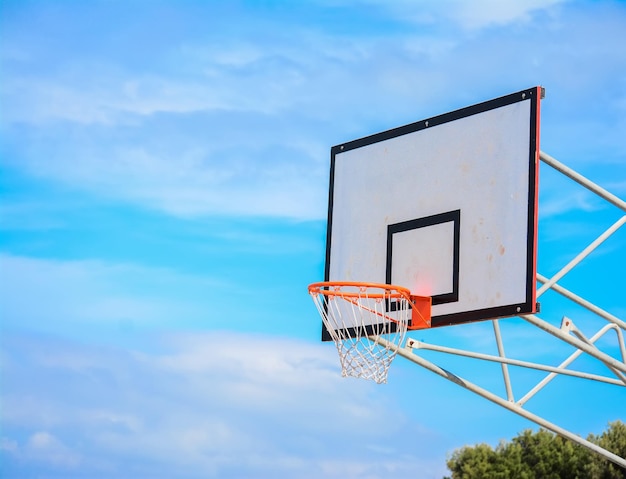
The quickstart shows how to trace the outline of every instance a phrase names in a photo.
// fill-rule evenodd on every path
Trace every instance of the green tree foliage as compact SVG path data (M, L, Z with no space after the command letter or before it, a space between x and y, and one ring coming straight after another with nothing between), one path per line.
M598 436L591 434L587 439L605 449L610 451L623 458L626 458L626 424L619 421L609 423L609 429ZM626 470L612 463L605 462L599 455L593 455L585 468L588 477L595 479L622 479L626 478Z
M443 479L562 479L626 479L626 470L608 461L601 456L571 441L543 429L537 431L525 430L509 442L502 442L494 449L486 444L464 447L453 452L447 461L447 466L452 475ZM626 459L626 425L619 420L609 424L608 430L597 436L592 434L588 436L588 440Z

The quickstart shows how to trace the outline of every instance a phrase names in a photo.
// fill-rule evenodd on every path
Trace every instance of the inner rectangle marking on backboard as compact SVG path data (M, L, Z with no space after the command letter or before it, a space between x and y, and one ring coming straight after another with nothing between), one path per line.
M388 225L387 234L386 283L401 285L410 289L412 294L432 297L432 305L456 302L459 298L460 242L460 209L439 214L410 220Z

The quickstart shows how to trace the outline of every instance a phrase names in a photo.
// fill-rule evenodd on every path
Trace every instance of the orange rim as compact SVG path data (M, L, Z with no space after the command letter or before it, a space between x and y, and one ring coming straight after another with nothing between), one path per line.
M368 293L367 296L374 299L381 298L399 298L403 297L410 300L411 295L409 289L404 287L386 284L363 282L346 282L331 281L327 282L319 282L310 284L308 288L310 293L317 294L321 294L327 296L339 296L348 298L353 297L359 297L363 294L359 292L342 291L341 288L346 287L370 288L384 290L384 292L378 293Z
M408 328L412 330L416 329L431 328L431 318L430 314L431 302L430 297L412 295L409 289L401 286L377 283L361 282L354 282L328 281L326 282L319 282L310 284L308 288L310 295L320 294L327 297L340 297L362 308L393 322L397 322L395 319L363 306L358 303L354 298L359 298L364 295L364 291L359 292L343 291L342 288L347 287L356 287L364 289L379 289L385 292L375 293L367 292L366 297L373 299L403 299L407 300L413 312L412 319L413 325ZM418 298L421 302L421 306L418 306Z

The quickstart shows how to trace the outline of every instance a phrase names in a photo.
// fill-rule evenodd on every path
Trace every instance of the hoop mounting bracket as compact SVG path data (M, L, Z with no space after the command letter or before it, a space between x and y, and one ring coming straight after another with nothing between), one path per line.
M431 297L423 296L411 295L410 298L412 306L412 311L411 322L407 329L411 330L425 329L431 327L431 317L432 299Z

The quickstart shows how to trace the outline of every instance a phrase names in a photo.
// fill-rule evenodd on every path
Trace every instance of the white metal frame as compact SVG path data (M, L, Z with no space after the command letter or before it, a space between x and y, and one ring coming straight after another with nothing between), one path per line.
M606 383L619 387L626 387L626 348L624 338L626 331L626 322L609 313L558 284L559 281L602 243L626 223L625 214L583 250L557 273L550 278L537 273L537 281L543 285L536 291L538 298L548 290L552 290L598 316L607 322L592 336L588 338L579 330L570 318L564 317L559 328L535 315L524 315L518 316L528 323L573 346L576 350L556 367L506 357L498 319L492 321L498 355L490 355L425 343L409 337L403 347L395 347L382 338L377 336L376 341L395 349L399 355L545 428L586 447L618 465L626 469L626 459L604 449L524 408L526 402L534 396L559 374ZM506 399L446 370L417 354L418 350L426 350L500 363L506 392ZM543 162L581 185L626 213L626 207L626 202L561 163L542 151L539 156ZM514 396L508 366L515 366L544 371L549 373L522 397L516 400ZM568 365L585 352L605 365L609 374L605 376L568 369ZM601 337L615 333L621 358L616 358L602 351L596 344Z

